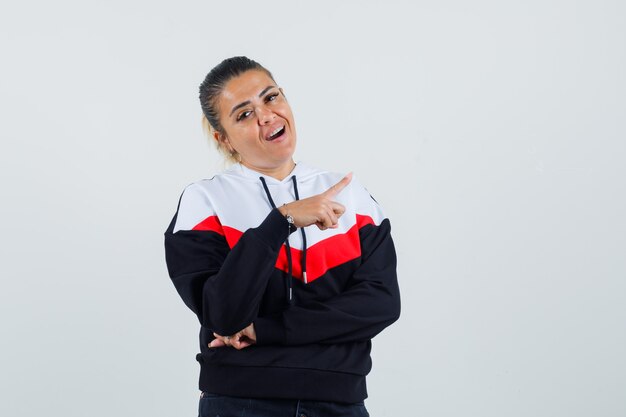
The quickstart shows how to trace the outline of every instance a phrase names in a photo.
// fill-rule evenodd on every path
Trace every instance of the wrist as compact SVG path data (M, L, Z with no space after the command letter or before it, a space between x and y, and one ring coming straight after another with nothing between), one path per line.
M281 206L279 210L283 215L287 221L289 225L289 232L291 233L297 229L297 226L295 225L295 221L293 217L289 212L289 210L287 205L286 203Z
M275 249L279 249L289 235L289 231L287 227L285 227L288 223L285 218L277 208L270 210L270 212L260 225L250 231L269 246Z

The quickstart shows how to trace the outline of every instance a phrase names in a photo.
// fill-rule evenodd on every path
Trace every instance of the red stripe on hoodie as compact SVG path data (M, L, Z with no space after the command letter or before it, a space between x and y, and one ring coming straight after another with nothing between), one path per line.
M309 283L324 275L328 270L347 262L360 256L361 252L358 230L368 224L375 224L370 216L356 214L356 224L345 233L332 236L307 248L307 279ZM225 237L231 249L235 246L243 233L237 229L222 225L217 216L213 215L208 217L196 225L192 230L213 231ZM301 260L303 251L290 247L292 259L292 273L295 279L303 280ZM289 271L285 244L280 250L275 267L285 272Z

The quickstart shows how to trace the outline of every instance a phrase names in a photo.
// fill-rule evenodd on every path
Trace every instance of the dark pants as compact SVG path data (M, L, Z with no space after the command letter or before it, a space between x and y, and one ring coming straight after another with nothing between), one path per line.
M269 399L255 399L231 397L202 392L199 403L199 417L370 417L363 402L348 404L332 402L297 400Z

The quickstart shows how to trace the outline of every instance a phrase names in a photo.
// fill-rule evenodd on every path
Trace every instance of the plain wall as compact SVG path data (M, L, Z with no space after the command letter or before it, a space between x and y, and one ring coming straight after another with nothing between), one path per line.
M375 338L367 404L372 417L415 416L626 416L626 299L625 221L626 7L619 1L441 1L265 1L152 1L35 1L2 5L0 16L1 204L0 369L0 416L197 416L198 322L177 295L165 268L163 237L184 186L221 170L224 164L201 131L198 86L208 71L224 58L243 54L259 61L273 72L293 107L298 133L297 159L338 172L353 171L383 207L391 222L398 255L403 308L400 320Z

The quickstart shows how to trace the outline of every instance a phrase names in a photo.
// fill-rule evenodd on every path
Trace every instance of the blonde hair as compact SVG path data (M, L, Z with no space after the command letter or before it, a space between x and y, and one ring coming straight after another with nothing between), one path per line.
M221 142L215 139L214 134L216 131L211 125L209 121L203 113L201 122L202 128L207 137L210 142L215 143L216 149L221 153L227 163L240 163L240 155L236 152L231 153Z

